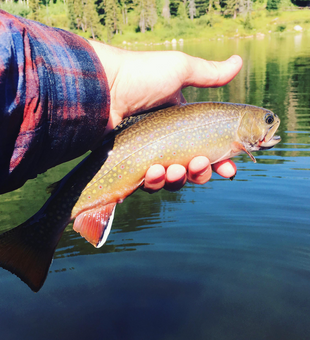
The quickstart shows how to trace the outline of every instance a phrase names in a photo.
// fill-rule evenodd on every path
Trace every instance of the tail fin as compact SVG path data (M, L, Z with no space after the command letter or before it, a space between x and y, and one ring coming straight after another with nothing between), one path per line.
M34 292L38 292L43 285L48 273L56 247L65 228L46 228L36 215L31 218L19 226L0 235L0 266L14 274L27 284Z

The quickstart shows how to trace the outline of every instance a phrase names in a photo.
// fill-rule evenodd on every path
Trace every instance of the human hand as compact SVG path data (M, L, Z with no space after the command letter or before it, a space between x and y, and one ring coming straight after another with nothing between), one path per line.
M133 114L159 107L175 105L187 102L180 91L187 86L204 87L214 87L223 86L233 79L242 67L242 59L238 56L234 56L223 62L215 62L193 57L177 51L149 52L139 52L122 50L117 48L94 41L90 41L103 65L108 79L111 100L110 107L110 115L106 133L110 131L120 123L124 118ZM201 156L193 158L187 167L176 164L172 165L167 169L158 164L151 167L146 173L144 189L150 192L156 191L164 187L169 190L179 190L187 180L197 184L203 184L211 178L212 169L220 175L226 178L234 176L236 172L236 165L230 160L225 160L211 166L209 160L205 157Z

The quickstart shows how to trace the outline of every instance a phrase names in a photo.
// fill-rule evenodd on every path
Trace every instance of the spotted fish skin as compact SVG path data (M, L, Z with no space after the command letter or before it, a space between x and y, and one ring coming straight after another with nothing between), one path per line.
M200 103L177 106L161 110L149 115L144 119L125 130L116 137L113 148L104 164L84 190L72 211L72 219L82 212L98 206L120 201L129 195L140 186L149 167L154 164L162 164L165 168L172 164L179 164L186 165L195 156L202 155L207 156L212 164L219 160L231 157L231 142L238 140L237 131L242 117L247 106L238 104L216 103Z
M204 155L213 163L245 152L255 161L250 151L264 150L272 147L281 140L274 134L280 123L278 117L269 110L247 105L224 103L198 103L177 106L127 119L109 135L101 145L79 164L55 186L52 196L36 214L20 225L0 235L0 266L14 273L35 292L40 290L46 278L56 247L67 224L74 218L74 229L96 247L103 245L109 234L116 204L136 190L143 182L146 171L152 164L162 164L165 168L174 163L186 165L195 156Z

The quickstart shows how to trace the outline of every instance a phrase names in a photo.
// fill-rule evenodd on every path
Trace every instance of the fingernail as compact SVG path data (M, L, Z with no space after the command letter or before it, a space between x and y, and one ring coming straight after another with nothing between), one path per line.
M228 60L230 63L237 64L239 61L239 57L235 55L231 56Z
M233 181L237 174L237 173L236 171L235 175L234 175L230 177L230 181Z
M209 170L209 166L208 166L205 168L206 169L201 172L196 175L198 176L202 176Z

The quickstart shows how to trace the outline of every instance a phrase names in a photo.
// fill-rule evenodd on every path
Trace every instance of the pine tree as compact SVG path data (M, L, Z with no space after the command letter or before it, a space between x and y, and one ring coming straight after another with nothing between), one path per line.
M146 20L146 24L147 28L150 28L152 32L154 27L154 26L156 23L158 18L157 15L156 4L156 0L147 0L147 5Z
M138 2L138 6L139 20L138 25L140 29L141 33L145 33L146 31L146 0L139 0Z
M226 7L226 13L231 16L233 16L234 19L236 19L237 13L239 2L238 0L227 0Z
M266 9L269 11L277 11L279 9L280 5L280 0L268 0L267 3Z
M247 29L253 29L251 13L252 7L252 1L250 0L246 0L246 4L245 2L246 8L246 17L244 23L244 28Z
M147 29L149 29L153 30L154 25L156 24L157 18L156 4L156 0L139 0L138 4L139 18L139 23L138 23L141 33L145 33Z
M109 43L113 37L114 34L120 30L120 12L117 1L115 0L105 0L105 25L107 29L107 39Z
M90 29L92 36L93 39L95 39L95 36L98 35L99 31L99 26L100 26L98 13L97 13L95 4L94 0L84 0L84 6L83 10L84 12L83 19L86 29Z
M181 3L180 0L169 0L169 4L168 5L171 18L172 17L176 17L177 15L178 9ZM166 0L163 0L162 3L165 1Z
M76 29L77 25L76 24L76 15L74 9L74 0L68 0L67 4L68 8L68 12L69 26L70 30L72 30Z
M187 12L186 7L187 9L187 0L182 0L178 8L177 16L182 20L184 20L188 19Z
M89 29L91 33L93 40L99 34L100 30L100 20L97 11L96 7L95 0L68 0L68 16L70 24L70 29L82 29L84 32Z
M198 18L204 15L208 12L208 2L205 0L195 0L196 12L195 18L199 17Z
M121 6L123 20L123 24L126 25L128 24L128 18L127 14L128 8L127 10L127 5L124 1L121 5L122 7Z
M76 27L83 30L84 33L85 31L83 20L83 1L81 0L73 0L73 5L75 16Z
M213 11L213 0L209 0L208 12L210 15Z
M39 19L39 12L38 14L40 7L40 0L29 0L29 8L30 8L32 12L31 19L38 21Z

